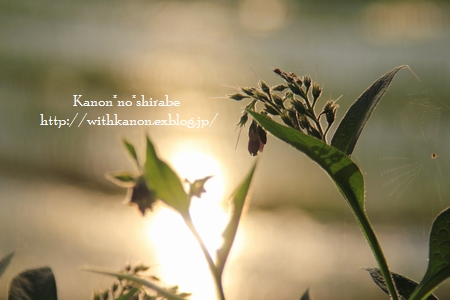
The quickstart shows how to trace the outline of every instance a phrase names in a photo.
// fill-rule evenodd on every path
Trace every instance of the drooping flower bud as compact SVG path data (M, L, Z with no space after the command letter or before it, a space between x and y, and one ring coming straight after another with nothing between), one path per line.
M248 135L249 136L248 149L249 153L253 156L256 156L258 152L260 147L260 143L259 138L257 131L257 123L253 120L249 128Z
M129 196L128 195L129 200L128 204L136 204L140 212L144 215L147 208L152 211L153 205L156 201L155 193L148 188L145 180L143 176L138 178L134 187L130 189Z
M248 134L249 136L248 149L249 153L253 156L256 156L258 152L262 152L267 141L267 135L266 131L253 120L251 125L250 125Z

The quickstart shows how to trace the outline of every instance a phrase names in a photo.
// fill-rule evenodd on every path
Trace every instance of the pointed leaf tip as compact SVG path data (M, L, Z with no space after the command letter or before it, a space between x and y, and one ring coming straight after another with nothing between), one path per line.
M401 69L408 68L408 66L402 65L391 70L382 76L369 86L358 98L349 109L341 121L331 141L331 146L335 147L349 156L351 156L357 141L368 120L379 102L389 87L394 77Z
M124 144L125 148L130 155L134 160L137 166L139 167L139 163L136 151L134 145L133 145L125 140L122 140L122 141Z
M217 268L220 274L223 272L227 258L229 254L234 241L244 206L250 187L251 182L253 177L256 166L256 161L247 176L237 189L233 194L231 198L231 215L229 220L222 235L223 237L223 243L221 247L216 251L217 257Z

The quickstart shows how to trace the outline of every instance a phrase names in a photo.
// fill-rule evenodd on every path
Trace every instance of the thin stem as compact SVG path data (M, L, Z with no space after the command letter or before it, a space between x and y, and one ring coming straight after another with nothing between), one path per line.
M398 300L398 296L397 291L386 260L381 247L377 239L376 235L371 226L366 214L362 211L358 212L355 211L355 214L361 228L373 253L382 274L391 298L393 300Z
M218 269L215 265L213 260L208 251L204 243L194 225L191 218L190 214L186 214L188 215L183 215L183 218L187 226L191 231L199 244L207 261L210 270L214 278L216 285L218 295L219 293L220 300L225 300L225 297L222 284L222 280L221 275Z

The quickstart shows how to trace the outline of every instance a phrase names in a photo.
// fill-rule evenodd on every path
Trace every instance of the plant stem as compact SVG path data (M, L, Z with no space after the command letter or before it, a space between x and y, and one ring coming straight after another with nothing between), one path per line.
M382 274L391 298L393 300L398 300L398 294L385 257L382 250L375 233L372 228L369 221L367 216L364 211L354 211L355 214L361 228L373 253Z
M225 300L225 297L223 289L222 282L221 274L217 268L216 267L213 260L208 251L204 243L194 225L191 218L190 214L187 214L182 216L187 226L191 231L199 244L207 261L210 270L214 278L217 290L217 292L220 298L220 300Z

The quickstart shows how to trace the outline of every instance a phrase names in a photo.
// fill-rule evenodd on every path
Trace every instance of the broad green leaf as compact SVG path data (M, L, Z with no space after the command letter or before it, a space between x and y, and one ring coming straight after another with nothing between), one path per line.
M22 300L26 299L39 300L57 300L57 292L55 279L51 268L47 267L40 268L34 269L24 271L12 279L9 285L8 300Z
M418 285L418 283L402 275L392 272L392 276L394 280L395 284L401 300L408 300L411 295ZM380 269L376 268L365 268L369 273L374 282L388 295L388 291L385 282L380 271ZM428 300L438 300L437 296L431 295L426 298Z
M267 117L247 109L247 111L262 127L276 137L284 141L305 154L323 168L331 178L349 205L357 220L372 250L385 279L387 278L387 285L393 300L398 299L394 284L389 271L385 257L379 244L376 236L365 213L364 202L364 182L362 174L356 164L346 155L337 149L328 145L322 141L313 137L307 135L297 130L281 125Z
M256 167L256 163L255 163L247 176L234 193L232 197L231 196L232 211L230 219L222 235L224 240L221 248L217 250L217 269L219 270L219 274L222 274L228 256L234 241L239 223L242 213L245 202L253 176Z
M128 172L116 172L114 173L108 173L106 174L106 178L115 184L122 187L133 187L135 183L136 179L136 176Z
M130 291L128 293L117 298L114 300L127 300L129 299L136 294L139 290L140 289L133 287L135 288L130 289Z
M286 142L302 152L322 167L329 175L352 208L358 215L364 212L364 182L363 177L359 169L355 163L343 153L335 148L329 146L319 139L309 136L297 130L279 124L267 117L259 114L250 110L246 111L266 130L276 137Z
M309 291L309 289L307 289L304 293L300 299L301 300L310 300Z
M437 217L433 224L430 235L429 261L427 270L422 280L410 299L412 300L419 299L423 299L428 295L450 276L450 207Z
M15 251L12 251L12 252L5 256L0 260L0 276L1 276L9 265L15 253Z
M134 275L102 270L89 268L85 268L82 270L86 271L104 275L112 276L117 278L119 280L125 279L134 282L139 285L145 286L153 290L166 297L170 300L187 300L180 296L174 294L170 291L164 288L153 282L144 279L138 276Z
M134 160L137 166L139 167L139 163L136 151L134 146L130 143L125 140L123 140L124 145L126 149L131 156Z
M155 192L157 197L176 210L183 216L187 214L189 210L189 198L184 189L182 183L177 175L167 163L159 159L153 144L148 137L147 139L147 147L146 160L144 168L144 177L145 177L148 189Z
M388 72L378 79L362 93L348 110L339 125L332 139L331 144L334 147L345 153L346 155L351 156L357 141L362 131L375 108L389 87L394 77L398 71L404 68L408 68L408 66L404 65L395 68Z

